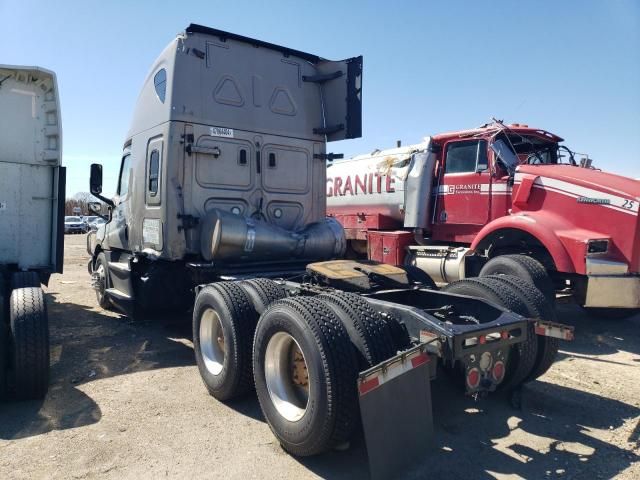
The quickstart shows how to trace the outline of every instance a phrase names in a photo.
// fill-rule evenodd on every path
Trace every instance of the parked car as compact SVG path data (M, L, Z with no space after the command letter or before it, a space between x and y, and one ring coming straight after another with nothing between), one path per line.
M74 216L65 216L64 229L65 234L70 233L86 233L88 230L88 226L80 217Z

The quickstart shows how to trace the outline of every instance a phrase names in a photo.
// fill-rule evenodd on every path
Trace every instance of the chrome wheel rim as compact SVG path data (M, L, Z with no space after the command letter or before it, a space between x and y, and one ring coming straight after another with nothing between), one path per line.
M271 401L279 414L288 421L295 422L303 417L307 409L310 390L310 384L306 359L303 351L297 341L290 334L283 332L278 332L269 340L265 353L265 380Z
M224 366L225 352L225 341L224 330L218 314L215 310L209 308L204 311L201 319L199 331L200 335L200 349L205 367L210 373L216 376L220 374Z
M103 264L99 263L95 271L96 278L95 285L96 294L100 302L103 299L106 286L105 273L105 269Z

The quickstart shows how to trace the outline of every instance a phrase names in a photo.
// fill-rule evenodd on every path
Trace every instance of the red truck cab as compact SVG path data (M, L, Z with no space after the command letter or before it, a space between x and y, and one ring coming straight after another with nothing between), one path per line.
M334 164L328 170L328 211L342 222L355 251L368 253L369 258L379 260L379 238L397 237L398 241L389 243L387 259L416 265L442 284L476 274L489 260L502 255L523 254L535 259L546 269L557 290L569 290L584 307L624 309L629 312L640 308L640 227L638 221L640 182L593 168L589 157L579 155L560 144L564 139L549 132L519 124L507 125L497 122L474 129L440 134L427 138L421 144L371 153ZM382 187L379 191L336 188L336 184L354 183L368 172L375 172ZM419 210L428 212L420 217L411 213ZM392 253L394 244L401 252Z

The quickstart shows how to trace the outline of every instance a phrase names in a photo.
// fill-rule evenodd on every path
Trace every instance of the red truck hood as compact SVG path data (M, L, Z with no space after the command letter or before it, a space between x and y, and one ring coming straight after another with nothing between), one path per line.
M610 173L567 165L522 165L517 168L516 182L525 177L535 177L534 183L547 193L544 206L538 205L538 211L547 211L562 218L561 224L563 230L555 232L560 236L582 238L596 233L611 238L612 244L609 250L609 258L626 262L631 272L640 272L640 181ZM575 263L583 263L583 259L575 258Z
M520 165L517 170L519 173L523 173L555 179L573 184L578 186L600 191L607 194L619 196L635 200L640 200L640 181L623 176L592 169L576 167L567 165Z

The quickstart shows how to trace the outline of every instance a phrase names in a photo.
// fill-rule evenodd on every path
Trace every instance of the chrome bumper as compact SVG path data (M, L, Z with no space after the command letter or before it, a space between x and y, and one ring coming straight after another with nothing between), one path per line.
M587 258L587 270L588 280L584 307L613 308L640 308L640 276L629 274L627 265L619 262Z

